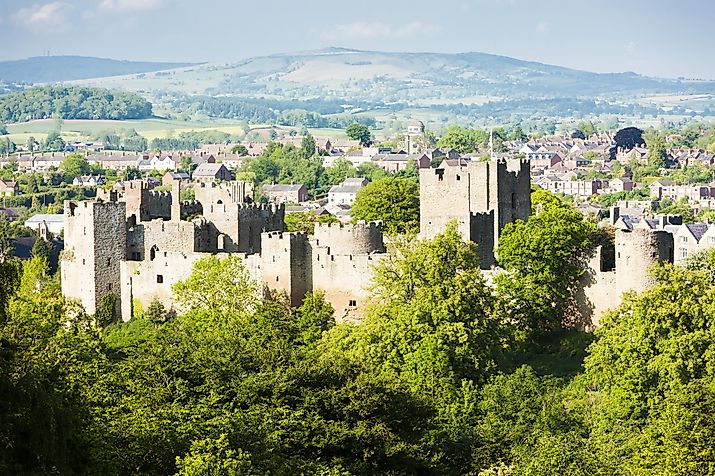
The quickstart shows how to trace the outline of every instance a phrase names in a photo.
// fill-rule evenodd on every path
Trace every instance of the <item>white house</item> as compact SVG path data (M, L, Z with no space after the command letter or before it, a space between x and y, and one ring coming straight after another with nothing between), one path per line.
M328 205L351 205L354 203L357 193L369 182L364 178L346 178L341 184L331 187L328 194Z
M36 214L24 222L24 226L37 231L43 222L47 224L48 231L56 235L60 234L64 227L64 214Z

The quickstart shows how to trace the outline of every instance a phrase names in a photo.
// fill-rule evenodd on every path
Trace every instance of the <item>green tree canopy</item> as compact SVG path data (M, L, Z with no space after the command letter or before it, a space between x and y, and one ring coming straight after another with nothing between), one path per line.
M78 176L87 175L90 171L90 167L86 158L80 154L71 154L66 156L60 165L60 169L64 172L65 178L71 180Z
M369 129L367 125L359 123L353 123L346 128L346 135L351 139L360 141L361 145L368 147L372 142L372 136Z
M416 233L419 229L419 186L413 181L400 178L388 177L377 181L370 183L359 191L351 210L351 216L354 221L360 220L371 221L382 220L386 233Z

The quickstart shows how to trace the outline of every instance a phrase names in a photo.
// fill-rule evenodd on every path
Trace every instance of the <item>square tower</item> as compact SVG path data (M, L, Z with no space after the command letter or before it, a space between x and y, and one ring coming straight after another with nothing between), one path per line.
M447 166L442 168L420 170L420 236L429 239L444 231L447 224L454 219L457 223L458 230L466 240L474 241L477 245L482 269L488 269L496 263L493 250L497 247L500 234L505 225L519 219L527 220L531 213L530 186L530 169L527 161L515 159L516 160L496 160L481 162L469 162L464 165Z
M65 247L62 258L61 273L62 294L67 297L79 299L88 314L94 314L99 307L103 297L111 293L117 297L115 313L120 316L120 262L125 259L126 249L126 205L122 202L82 201L65 201L65 225L64 229Z

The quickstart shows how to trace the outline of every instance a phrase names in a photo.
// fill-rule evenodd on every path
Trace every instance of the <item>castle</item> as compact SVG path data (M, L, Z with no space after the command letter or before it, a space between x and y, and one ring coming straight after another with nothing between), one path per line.
M62 260L62 291L65 296L78 299L89 314L95 313L106 295L116 295L116 311L126 322L133 314L133 307L139 304L145 308L156 298L168 309L176 309L171 288L174 283L188 278L196 261L210 255L240 255L251 276L270 291L285 292L292 305L299 305L306 293L320 289L336 311L337 321L359 321L364 313L373 266L387 255L380 222L343 225L316 224L314 235L284 232L284 205L253 204L253 185L242 182L202 182L194 184L195 201L180 201L180 183L174 182L171 192L158 192L148 189L142 180L126 183L123 197L114 191L102 194L94 201L65 201L65 250ZM518 219L527 220L531 213L529 163L519 159L476 162L420 170L420 237L430 238L443 231L448 222L454 219L463 238L476 242L482 269L492 269L496 264L495 250L503 226ZM613 250L599 249L583 281L578 299L587 327L592 327L604 311L617 305L624 291L646 289L650 283L646 270L653 262L673 261L673 242L671 234L646 230L618 230Z

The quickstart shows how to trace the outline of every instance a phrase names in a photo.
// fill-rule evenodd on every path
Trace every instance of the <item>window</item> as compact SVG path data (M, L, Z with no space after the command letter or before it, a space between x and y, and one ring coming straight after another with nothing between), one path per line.
M157 275L156 280L156 282L160 284L163 283L163 275Z
M107 267L110 267L111 265L111 257L107 258Z
M107 291L111 291L112 289L112 283L108 283L107 286Z
M688 252L687 248L679 248L680 258L687 258L688 256Z
M86 263L84 257L82 260L82 265L85 265Z
M357 301L355 300L349 300L349 307L357 307Z
M681 236L680 238L680 242L683 243L687 243L688 241L688 240L687 236Z
M279 282L279 276L276 276L276 282Z

